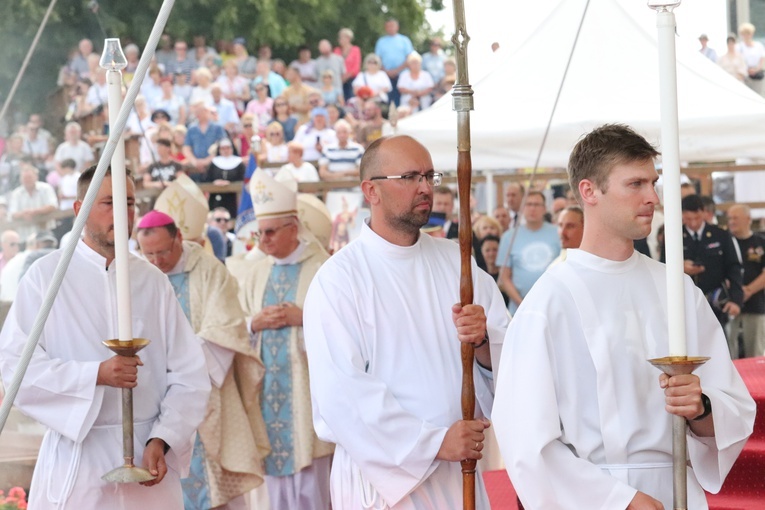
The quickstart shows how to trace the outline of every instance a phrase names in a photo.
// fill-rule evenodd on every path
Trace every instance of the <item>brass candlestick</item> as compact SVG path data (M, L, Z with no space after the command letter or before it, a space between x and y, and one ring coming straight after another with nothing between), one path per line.
M133 388L122 388L123 453L125 464L103 475L102 479L109 482L121 483L144 482L157 478L147 470L134 465L133 422ZM103 344L116 354L121 356L132 357L149 344L150 340L139 338L128 341L122 341L115 339L103 341Z

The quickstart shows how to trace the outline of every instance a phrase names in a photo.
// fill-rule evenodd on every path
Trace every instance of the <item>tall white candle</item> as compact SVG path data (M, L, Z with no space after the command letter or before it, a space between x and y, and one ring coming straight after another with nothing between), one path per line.
M124 142L122 139L117 145L111 161L112 175L112 197L114 221L115 260L116 272L119 341L132 341L132 309L128 262L129 255L128 242L129 238L127 208L127 183L125 163L125 149ZM107 70L109 117L110 126L115 126L122 102L122 76L120 70Z
M663 175L667 288L669 350L670 356L687 356L687 350L685 320L685 305L683 259L682 217L681 206L678 115L675 37L675 15L669 10L659 10L657 14L661 117L661 144Z

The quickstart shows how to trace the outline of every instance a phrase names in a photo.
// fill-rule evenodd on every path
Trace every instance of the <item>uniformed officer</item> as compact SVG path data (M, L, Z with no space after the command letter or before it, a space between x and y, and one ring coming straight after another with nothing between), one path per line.
M742 266L731 236L728 232L714 225L704 222L704 203L698 195L689 195L682 199L683 242L684 252L684 272L692 277L697 286L704 292L721 324L725 325L729 317L738 316L743 302L742 277Z

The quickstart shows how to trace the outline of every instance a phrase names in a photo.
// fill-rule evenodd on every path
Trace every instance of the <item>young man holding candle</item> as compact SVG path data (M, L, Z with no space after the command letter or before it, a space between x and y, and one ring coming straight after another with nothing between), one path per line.
M179 479L188 473L193 434L204 416L210 388L203 350L179 305L168 279L148 262L130 254L127 261L115 260L112 182L110 171L103 181L47 321L15 403L22 412L48 427L32 480L30 508L133 508L165 510L183 506ZM16 298L0 335L0 370L7 385L11 380L62 253L59 249L35 262L21 281ZM129 263L133 337L150 339L151 343L135 357L114 356L101 342L118 337L116 264ZM133 388L135 465L147 468L156 478L150 482L116 484L103 481L100 477L124 463L122 441L121 388ZM74 210L78 215L96 167L92 167L80 176ZM131 232L135 198L133 179L127 176L128 228Z
M666 267L634 251L633 240L647 237L658 198L653 188L658 176L653 164L658 152L642 137L623 125L604 125L585 136L574 148L569 161L570 183L584 211L584 233L579 250L569 249L566 261L549 269L539 280L518 309L507 332L493 412L496 435L513 483L525 507L566 509L605 508L637 510L672 508L672 415L686 417L689 459L688 508L707 509L704 491L717 492L752 431L755 406L729 357L725 337L703 294L685 276L683 290L686 300L687 353L712 357L693 374L667 377L646 361L669 355Z

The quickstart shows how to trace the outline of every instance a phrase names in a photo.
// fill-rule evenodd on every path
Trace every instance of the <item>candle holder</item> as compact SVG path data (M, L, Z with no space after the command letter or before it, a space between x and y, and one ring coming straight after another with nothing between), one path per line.
M673 415L673 502L675 510L687 510L687 460L686 419L681 416ZM677 356L669 356L660 358L649 359L648 362L669 376L692 374L696 369L710 359L709 357Z
M133 420L133 388L122 388L122 414L123 436L123 453L125 464L103 475L102 479L108 482L121 483L144 482L157 478L147 470L134 465ZM127 341L123 341L115 339L103 341L104 345L117 355L129 357L135 356L138 352L148 345L151 341L141 338L136 338Z

